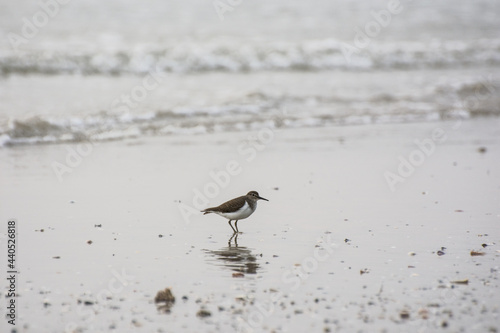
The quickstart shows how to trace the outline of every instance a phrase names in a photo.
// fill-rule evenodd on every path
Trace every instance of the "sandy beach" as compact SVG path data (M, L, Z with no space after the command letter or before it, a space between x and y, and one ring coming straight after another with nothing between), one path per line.
M495 0L390 1L386 0L163 1L99 0L73 1L47 0L39 1L4 1L0 13L0 262L0 333L189 332L358 332L464 332L500 332L500 79L500 2ZM234 235L225 218L199 212L254 190L269 201L260 201L254 215L237 223L241 234Z
M495 332L499 331L500 209L500 122L498 118L477 119L421 123L291 129L264 128L233 133L147 137L108 142L9 147L0 149L2 247L1 266L6 267L7 221L15 219L17 227L17 332L396 332ZM215 205L255 189L270 202L260 202L255 214L239 223L241 234L231 239L232 231L222 217L197 213L200 208ZM168 304L154 303L157 292L169 287L176 301ZM10 331L11 326L4 320L0 321L1 332ZM4 294L0 299L3 318L7 302Z

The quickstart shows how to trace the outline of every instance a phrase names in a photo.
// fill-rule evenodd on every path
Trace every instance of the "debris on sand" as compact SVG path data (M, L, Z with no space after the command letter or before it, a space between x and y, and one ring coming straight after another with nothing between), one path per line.
M232 274L232 277L235 278L240 278L246 276L242 273L240 272L236 272Z
M437 251L437 255L440 256L444 255L445 254L444 250L446 250L446 247L441 247L441 249Z
M175 298L172 293L170 288L166 288L163 290L158 291L156 296L155 299L155 303L166 302L175 302Z
M420 309L419 309L418 313L421 319L428 319L429 315L429 311L427 309L423 308L422 308Z
M52 305L49 299L47 299L47 298L43 300L43 306L46 308Z
M196 315L201 318L203 318L211 316L211 312L207 310L202 308L202 309L199 310Z
M77 302L79 304L84 304L82 305L89 306L94 305L94 301L88 300L84 300L78 299Z
M477 251L472 250L470 253L471 256L484 256L486 253L485 252Z
M158 291L155 297L154 301L157 306L158 311L162 312L163 313L170 313L171 308L175 302L175 298L172 293L170 288L166 288L163 290Z
M479 147L478 150L479 153L486 153L487 149L486 147Z
M367 268L362 269L360 271L360 275L366 274L369 273L369 269Z
M403 319L409 319L410 317L410 313L406 310L402 310L400 313L400 318Z
M469 281L468 279L462 279L464 280L459 280L451 281L452 284L455 284L468 285Z
M88 240L87 243L89 245L90 245L94 242L92 240Z

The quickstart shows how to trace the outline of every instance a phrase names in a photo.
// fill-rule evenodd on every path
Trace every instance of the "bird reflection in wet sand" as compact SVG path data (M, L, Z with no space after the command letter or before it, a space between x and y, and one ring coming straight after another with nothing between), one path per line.
M252 254L252 251L246 247L238 246L237 239L239 235L235 232L228 241L228 247L224 247L219 250L205 250L207 254L208 254L217 260L211 262L219 266L223 266L235 272L249 274L256 274L260 267L257 261L257 255Z

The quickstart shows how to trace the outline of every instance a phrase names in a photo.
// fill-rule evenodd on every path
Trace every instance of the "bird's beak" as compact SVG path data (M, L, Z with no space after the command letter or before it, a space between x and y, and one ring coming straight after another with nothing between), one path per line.
M258 199L265 200L265 201L269 201L269 200L259 196Z

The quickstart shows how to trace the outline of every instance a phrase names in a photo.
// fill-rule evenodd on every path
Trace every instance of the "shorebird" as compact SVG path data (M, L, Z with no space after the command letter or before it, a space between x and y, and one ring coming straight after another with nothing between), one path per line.
M229 220L228 222L235 234L239 232L237 225L238 220L244 219L250 216L256 209L258 200L268 200L259 196L258 192L254 191L250 191L246 195L235 198L224 203L216 207L208 208L202 211L205 215L210 213L214 213L219 215ZM235 224L236 229L231 225L231 221L235 220L234 226Z

